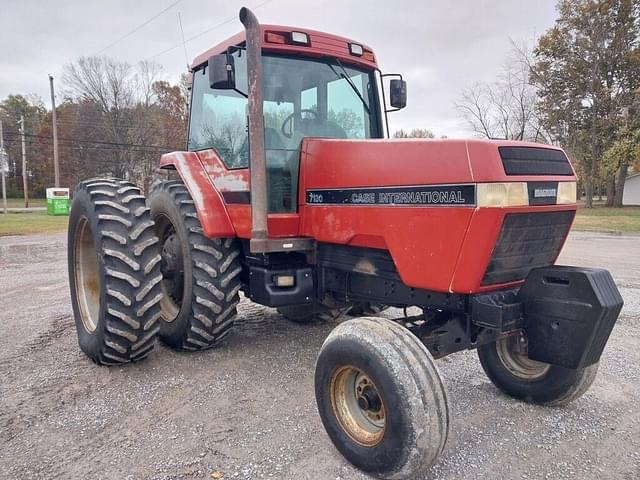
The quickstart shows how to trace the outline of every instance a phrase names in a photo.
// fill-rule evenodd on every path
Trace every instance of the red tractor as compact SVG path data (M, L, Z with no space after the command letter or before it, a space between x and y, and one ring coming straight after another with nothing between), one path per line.
M74 196L69 227L69 269L71 293L80 347L95 363L111 365L141 360L151 352L157 337L176 349L197 350L215 347L232 329L241 292L255 303L278 308L284 317L303 324L315 317L336 317L354 309L365 312L376 306L413 307L418 314L391 320L366 315L340 323L324 342L316 361L315 386L318 409L329 437L341 453L357 467L384 478L413 478L427 470L443 449L450 426L446 392L433 360L466 349L476 348L486 374L499 389L516 398L543 405L561 405L580 397L593 382L601 355L622 306L622 299L607 270L553 265L571 228L576 209L576 176L566 154L558 147L510 141L466 140L388 140L386 113L406 106L406 84L400 75L382 75L372 49L352 40L306 29L259 24L253 13L243 7L239 16L246 29L198 57L194 63L187 151L162 155L160 167L177 172L180 180L158 183L145 199L138 187L125 180L93 179L80 183Z

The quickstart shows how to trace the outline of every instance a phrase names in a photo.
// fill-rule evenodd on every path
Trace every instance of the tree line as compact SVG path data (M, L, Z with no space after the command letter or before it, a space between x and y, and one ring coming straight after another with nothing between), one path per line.
M467 125L480 136L551 143L562 146L572 158L578 172L587 207L591 207L595 191L606 192L608 206L621 206L625 179L632 168L640 172L640 2L636 0L560 0L557 4L558 17L554 26L537 39L533 48L513 43L512 53L494 82L476 84L463 91L456 105Z
M61 185L73 187L82 179L106 175L128 178L148 188L161 153L185 149L188 114L188 98L187 79L183 78L177 85L160 79L161 69L158 64L147 62L132 65L105 57L83 57L64 66L61 87L63 101L56 107L59 147ZM33 196L44 196L45 188L53 186L52 145L52 115L39 97L32 95L10 95L0 103L0 118L3 123L5 149L8 161L7 196L22 196L21 134L19 120L24 116L28 189Z
M554 26L537 39L532 47L512 42L512 52L494 81L473 84L462 92L456 106L466 124L479 136L550 143L562 146L569 154L578 172L587 207L591 207L595 192L606 193L608 205L621 206L625 179L630 171L640 172L640 2L636 0L558 0L558 17ZM188 117L188 79L185 75L177 85L161 80L161 68L157 63L143 62L133 65L105 57L84 57L65 65L61 80L62 102L56 107L62 185L73 186L86 177L109 175L131 179L146 188L152 180L161 153L185 149ZM34 196L42 196L46 187L53 185L51 114L37 95L10 95L0 103L0 118L3 122L5 147L8 157L8 196L22 196L21 139L18 120L24 116L29 188ZM392 135L397 138L434 138L430 130L417 128L410 131L400 130ZM337 119L347 127L352 119Z

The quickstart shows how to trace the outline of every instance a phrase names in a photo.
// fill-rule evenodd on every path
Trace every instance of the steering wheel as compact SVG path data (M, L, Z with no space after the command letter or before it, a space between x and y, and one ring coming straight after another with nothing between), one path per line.
M298 114L295 111L285 118L282 124L281 129L282 134L288 139L292 138L293 134L293 129L291 126L289 134L286 132L286 128L287 124L292 122L293 118ZM304 113L309 113L314 115L315 119L318 119L318 112L314 110L310 109L303 109L299 111L300 117Z

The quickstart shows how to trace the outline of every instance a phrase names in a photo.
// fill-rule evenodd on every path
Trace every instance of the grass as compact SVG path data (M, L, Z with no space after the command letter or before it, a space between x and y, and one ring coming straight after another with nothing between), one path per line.
M579 206L573 228L577 231L591 231L621 233L640 233L640 207L609 208L597 203L591 210ZM69 218L65 216L49 216L43 211L38 212L0 214L0 236L13 235L21 235L39 233L60 232L66 230ZM32 206L45 206L45 199L34 199ZM9 199L16 206L21 206L20 199Z
M596 204L593 209L588 209L579 207L577 213L573 226L573 230L624 233L640 233L640 207L630 206L619 208L612 208Z
M60 232L66 230L68 222L68 216L48 216L45 211L32 212L26 213L10 213L6 214L0 212L0 236L13 235L22 235L40 233Z
M7 198L7 204L8 208L20 208L24 207L24 198ZM29 207L46 207L46 199L40 198L29 198ZM2 198L0 196L0 213L3 206L2 202Z

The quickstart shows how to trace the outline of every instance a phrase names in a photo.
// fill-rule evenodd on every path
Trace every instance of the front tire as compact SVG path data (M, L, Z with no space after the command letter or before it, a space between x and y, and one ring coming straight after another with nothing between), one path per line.
M161 305L162 313L160 335L163 342L176 349L199 350L213 347L231 332L237 313L236 307L239 302L240 279L240 247L234 238L212 239L205 237L192 198L182 181L166 181L155 185L150 197L151 216L156 224L156 230L161 246L163 280L161 286L163 294Z
M139 188L127 181L111 179L94 179L80 183L74 194L69 221L68 236L68 268L72 305L80 348L96 363L104 365L115 365L144 359L153 350L159 329L158 320L160 316L160 256L158 252L158 239L155 235L149 212Z
M592 365L582 369L575 370L531 360L526 355L526 338L523 334L501 338L494 342L479 346L478 353L481 365L488 377L496 387L511 397L532 403L549 406L560 406L570 403L584 394L589 388L595 379L598 368L598 363Z
M446 391L430 354L424 345L406 329L388 319L363 317L344 322L334 329L323 344L316 363L315 390L318 409L326 431L336 447L348 460L360 469L383 478L419 478L425 473L443 450L448 435L449 419Z

